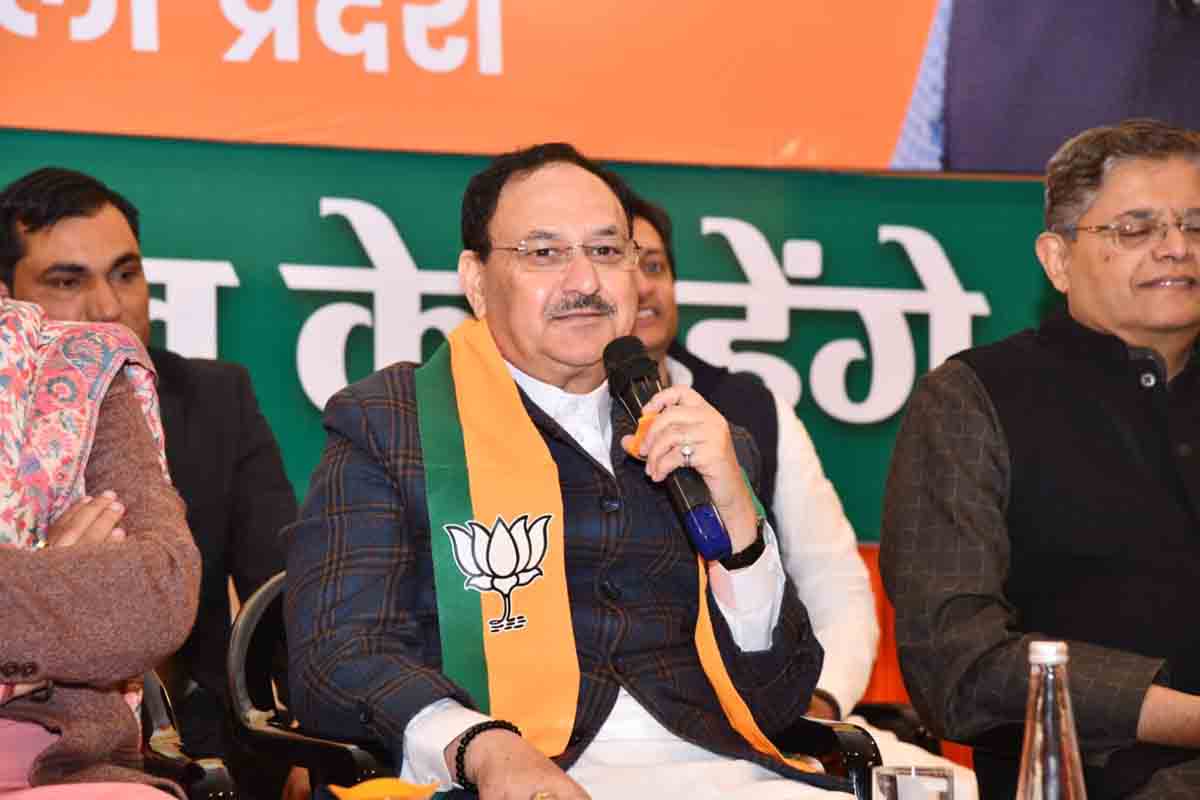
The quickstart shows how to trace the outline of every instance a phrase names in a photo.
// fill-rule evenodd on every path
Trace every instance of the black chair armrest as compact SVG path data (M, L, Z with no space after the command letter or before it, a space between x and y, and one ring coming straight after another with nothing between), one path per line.
M235 735L256 755L304 767L309 770L312 786L334 784L348 787L373 778L395 776L389 754L371 743L330 740L299 729L284 728L268 717L257 717L240 726Z
M785 754L805 754L816 758L829 774L849 779L857 800L869 800L871 796L871 772L873 767L882 764L880 753L873 739L867 731L849 723L802 718L787 729L771 737L773 743Z
M190 800L236 800L238 796L232 777L221 760L212 758L194 759L185 755L180 749L178 737L172 730L170 735L157 731L150 736L146 749L143 753L143 768L148 774L173 781L182 787Z
M911 705L900 703L861 703L853 709L852 714L862 717L872 726L895 734L901 741L916 745L935 755L942 755L940 741L922 721Z
M155 672L151 670L143 675L142 727L143 731L143 770L153 776L170 780L182 787L190 800L235 800L238 796L235 784L222 760L215 758L193 758L184 752L169 696Z
M395 775L389 753L373 744L330 740L287 725L276 711L257 708L249 694L246 678L246 660L259 622L273 605L281 604L286 572L280 572L260 587L243 605L233 625L227 659L227 684L234 735L256 757L307 768L312 786L327 784L350 786L372 778Z

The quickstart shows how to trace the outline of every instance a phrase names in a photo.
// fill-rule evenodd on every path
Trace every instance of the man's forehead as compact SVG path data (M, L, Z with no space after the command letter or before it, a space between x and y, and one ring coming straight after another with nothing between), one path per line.
M543 235L625 233L628 227L622 206L615 193L599 176L573 164L552 163L529 173L513 176L505 184L498 198L496 210L491 222L493 229L528 235Z
M116 260L124 260L128 255L141 256L138 242L123 214L113 206L106 206L94 214L66 217L32 232L22 223L18 223L24 254L18 265L27 268L48 269L64 262L77 266L106 269Z
M1172 156L1164 159L1146 158L1130 158L1115 163L1105 173L1092 201L1084 213L1101 210L1108 215L1135 218L1155 216L1166 211L1191 215L1191 209L1200 208L1200 162L1179 156Z

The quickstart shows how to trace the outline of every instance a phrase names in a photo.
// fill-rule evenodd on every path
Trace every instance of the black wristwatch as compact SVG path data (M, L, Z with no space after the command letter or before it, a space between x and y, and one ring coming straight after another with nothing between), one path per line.
M756 562L765 550L765 537L764 533L765 517L758 516L756 522L756 538L753 543L740 552L732 554L720 560L721 565L728 570L734 570L748 567Z

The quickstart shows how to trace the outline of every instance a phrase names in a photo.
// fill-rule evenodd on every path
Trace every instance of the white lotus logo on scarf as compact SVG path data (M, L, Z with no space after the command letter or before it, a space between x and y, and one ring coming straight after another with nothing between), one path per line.
M530 522L527 515L523 514L508 524L499 515L491 530L475 520L468 521L465 525L447 524L443 527L452 539L454 557L460 570L467 578L464 587L480 592L491 591L499 593L503 599L503 613L500 618L488 620L488 627L493 633L525 628L528 617L512 614L511 595L516 588L527 585L544 574L539 567L547 550L547 528L552 515L545 514Z

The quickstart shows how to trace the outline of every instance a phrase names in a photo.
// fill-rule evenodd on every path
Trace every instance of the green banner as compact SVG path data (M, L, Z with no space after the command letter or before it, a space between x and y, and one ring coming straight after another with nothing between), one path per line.
M862 540L877 540L883 484L900 412L916 377L960 348L997 339L1035 322L1052 295L1033 254L1033 240L1040 228L1041 184L1026 180L991 180L622 164L615 167L639 192L668 209L674 218L684 341L702 358L755 372L795 404ZM142 245L153 285L154 340L184 354L239 361L250 368L261 405L280 441L290 477L302 495L324 444L319 407L336 388L392 361L426 357L465 313L456 277L460 193L486 160L474 157L241 145L32 132L0 129L0 184L49 163L92 173L129 197L142 211Z

